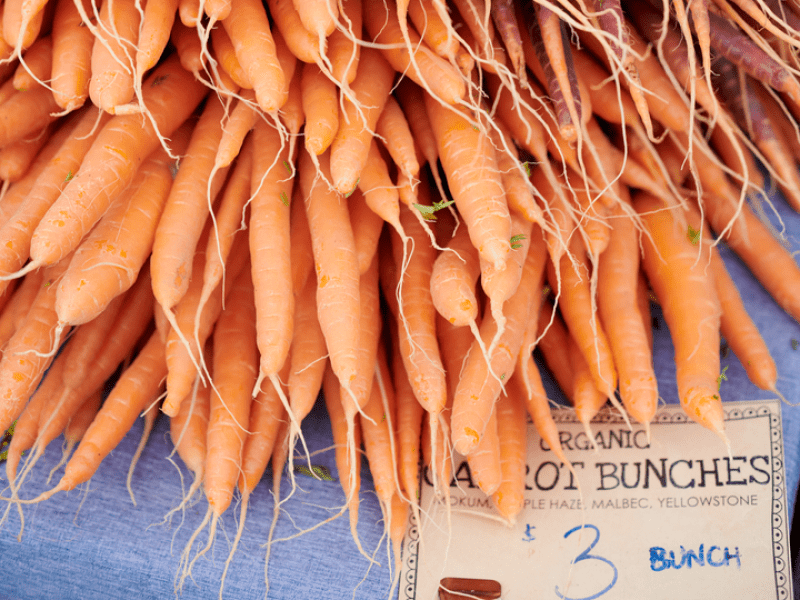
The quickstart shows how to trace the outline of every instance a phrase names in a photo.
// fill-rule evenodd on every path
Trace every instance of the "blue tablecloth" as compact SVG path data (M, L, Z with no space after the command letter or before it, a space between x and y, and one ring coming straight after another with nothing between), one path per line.
M0 597L18 600L135 598L141 600L171 598L182 550L207 510L204 498L164 525L161 518L179 502L191 478L180 462L178 467L166 460L171 451L166 420L161 419L145 449L131 482L138 504L133 506L125 486L125 473L141 432L140 422L105 462L89 485L25 509L25 530L21 543L15 539L21 523L14 509L0 530ZM392 584L381 513L366 466L362 471L362 489L358 533L364 547L381 564L373 566L355 549L346 515L300 537L273 545L269 568L271 598L387 598ZM778 390L791 402L800 402L800 345L800 325L782 312L729 250L722 251L748 307L773 352L779 374ZM273 509L270 474L253 494L242 539L227 576L224 597L234 599L262 598L265 592L264 571L266 542ZM297 475L298 490L283 506L275 537L284 539L335 514L345 500L339 481L321 481ZM180 596L186 600L215 597L239 516L238 505L226 512L212 550L198 561ZM784 405L783 422L787 483L791 514L800 476L800 409ZM655 331L655 361L661 395L666 402L677 401L672 348L665 325L655 306L653 313L661 328ZM324 450L313 459L338 478L331 449L332 438L323 408L319 403L304 425L310 450ZM731 352L721 363L728 367L721 391L726 401L774 397L750 384L736 357ZM46 488L45 477L62 453L56 442L25 485L24 497L32 497ZM791 248L800 250L800 217L777 201ZM283 474L283 496L289 492L288 476ZM198 539L207 540L205 531Z

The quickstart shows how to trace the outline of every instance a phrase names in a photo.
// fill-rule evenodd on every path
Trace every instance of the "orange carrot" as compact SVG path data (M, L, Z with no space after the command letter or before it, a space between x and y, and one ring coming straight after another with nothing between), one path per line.
M25 65L18 65L12 79L14 88L20 91L26 91L38 85L43 81L49 78L51 72L53 55L53 48L52 39L49 35L37 39L32 45L24 54L23 58Z
M10 144L0 149L0 179L9 182L19 181L26 173L37 156L39 151L48 141L54 128L52 124L35 133L31 137Z
M614 215L609 246L599 259L597 301L602 327L607 334L614 361L619 373L619 387L621 400L629 414L640 423L647 424L652 420L658 405L658 388L646 331L649 326L649 317L646 321L638 308L639 294L635 292L639 279L639 244L636 225L630 216L617 207Z
M275 376L284 364L291 343L294 313L294 294L290 261L290 202L294 180L294 158L289 155L289 146L284 143L275 129L260 119L255 127L253 170L251 181L250 251L251 255L257 319L261 325L258 329L258 346L260 354L259 378Z
M162 54L169 40L169 35L174 23L179 2L175 0L168 0L160 2L150 2L145 5L136 49L135 62L135 70L136 76L140 81L145 72L155 66Z
M493 497L493 502L503 517L512 523L523 508L524 499L527 450L527 422L523 400L524 394L521 384L521 376L515 375L509 382L507 395L501 395L496 405L497 421L497 429L503 433L500 439L500 458L501 482Z
M456 327L467 325L475 321L478 316L479 307L476 295L475 288L480 271L480 264L477 251L471 243L465 227L460 227L447 245L447 249L436 257L430 278L430 288L434 305L439 314Z
M339 117L339 128L331 146L330 167L334 185L340 194L348 194L356 187L361 171L366 163L371 140L380 114L391 90L395 72L378 51L370 48L364 48L361 52L358 74L352 84L354 100L344 105Z
M720 308L713 281L706 273L709 256L709 243L693 245L682 227L680 217L663 209L663 204L652 196L641 194L634 200L634 206L640 215L649 235L643 236L642 243L644 248L643 265L656 296L660 303L675 346L675 357L679 398L684 409L691 418L724 438L724 417L717 384L720 370L719 345L720 341L719 330Z
M155 70L145 85L144 102L150 117L143 125L141 115L117 116L104 127L90 148L82 168L69 182L56 202L50 207L37 228L31 241L31 257L34 264L52 264L76 247L79 241L103 214L112 200L132 181L141 162L158 147L159 141L154 122L160 135L171 135L186 119L205 93L203 87L194 81L191 75L181 68L177 58L171 57Z
M463 114L456 110L444 107L429 96L425 96L425 104L437 142L440 157L455 202L470 234L470 238L483 259L498 271L502 271L510 253L511 223L501 179L494 157L490 138L486 132L476 131Z
M357 74L360 58L361 45L353 41L361 38L363 16L362 12L363 8L362 0L340 0L339 5L341 10L340 23L337 28L328 38L327 54L332 67L331 72L333 79L343 87L353 82Z
M367 271L378 248L378 243L383 227L384 220L368 206L362 193L357 188L348 200L351 221L359 266L359 272L362 274Z
M358 264L353 236L345 204L339 195L329 190L326 182L316 179L316 170L307 152L302 152L299 165L300 183L303 193L312 241L317 274L317 301L320 324L329 350L332 369L344 387L348 387L356 375L359 343L359 325L360 315L358 283ZM320 165L324 176L328 176L327 156L322 155ZM329 248L337 248L336 254L330 252Z
M157 301L166 311L175 306L187 291L192 276L192 257L212 205L224 181L227 171L223 168L214 174L213 167L217 148L222 135L221 119L225 109L218 97L209 97L200 119L194 129L184 159L169 192L154 238L152 264L153 290Z
M259 105L266 113L279 109L285 102L288 86L288 80L285 76L278 59L274 38L271 32L266 13L261 3L256 0L232 0L230 14L222 22L233 44L236 55L248 79L252 82Z
M317 65L304 65L301 82L303 109L307 117L307 122L305 130L305 146L308 151L316 155L322 154L332 142L338 130L339 125L338 102L334 83L324 76Z
M129 103L134 98L134 79L135 59L131 49L137 47L140 21L140 12L135 0L114 0L102 3L97 29L98 33L92 50L91 63L91 78L89 82L89 95L93 103L106 112L114 113L116 107Z

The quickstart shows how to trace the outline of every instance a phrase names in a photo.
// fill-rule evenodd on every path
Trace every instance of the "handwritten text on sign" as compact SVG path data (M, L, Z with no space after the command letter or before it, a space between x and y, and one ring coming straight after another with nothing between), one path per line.
M429 473L422 474L421 523L412 522L406 539L400 599L434 600L442 577L484 578L501 582L503 599L606 600L635 598L645 600L696 596L701 589L704 600L739 598L791 598L787 510L784 485L780 408L778 401L727 404L726 427L732 448L731 455L718 439L698 425L687 421L678 406L663 407L652 426L650 441L641 426L630 431L609 412L602 422L593 424L594 447L591 440L567 410L557 416L561 442L573 470L556 458L530 425L524 507L513 527L498 521L490 500L479 491L466 461L456 456L449 498L435 496Z

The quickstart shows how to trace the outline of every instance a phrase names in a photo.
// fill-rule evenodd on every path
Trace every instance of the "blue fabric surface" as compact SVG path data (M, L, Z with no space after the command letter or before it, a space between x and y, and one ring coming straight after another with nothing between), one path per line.
M181 464L177 467L166 460L171 451L166 419L160 419L134 473L132 484L138 505L133 506L125 486L125 475L141 432L141 421L105 462L87 487L58 495L40 505L25 506L25 528L21 543L16 538L21 522L13 509L0 531L0 598L19 600L135 598L139 600L171 598L182 550L206 512L203 498L164 525L161 518L179 502L191 476ZM358 553L345 515L309 533L273 547L269 565L270 598L388 598L391 582L381 514L366 464L362 470L362 490L358 532L363 546L382 566L372 566ZM331 517L345 501L334 462L331 433L320 402L303 425L311 451L324 450L313 458L315 464L326 466L338 481L321 481L297 475L298 491L283 506L275 538L287 537ZM800 402L800 346L795 350L791 340L800 340L800 325L782 312L732 253L724 248L723 254L748 308L772 350L779 372L778 390L791 402ZM273 514L270 476L253 492L243 537L226 579L224 597L234 599L264 598L265 543ZM211 552L198 560L179 597L187 600L218 597L220 576L238 523L239 509L234 505L225 515ZM783 425L790 515L800 478L800 408L783 406ZM661 396L667 402L677 402L671 341L656 306L652 312L661 329L655 331L655 360ZM721 363L728 367L721 391L725 401L774 397L752 385L732 351ZM26 482L24 497L31 498L46 488L45 477L60 457L61 450L56 442ZM792 250L800 249L800 217L777 201ZM282 496L289 492L288 476L283 475ZM197 538L205 543L207 531ZM718 443L710 432L709 443Z

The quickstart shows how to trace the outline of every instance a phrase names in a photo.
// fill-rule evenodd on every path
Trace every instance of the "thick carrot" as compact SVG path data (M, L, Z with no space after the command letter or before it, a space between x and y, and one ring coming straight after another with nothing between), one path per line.
M252 90L252 83L236 57L235 50L229 36L223 27L217 26L211 30L211 39L213 47L214 56L221 66L234 82L242 88Z
M52 115L59 112L59 107L56 103L51 91L43 86L38 85L29 91L17 92L0 105L0 147L22 140L34 133L40 131L55 119Z
M214 174L215 157L222 134L221 120L226 108L216 96L209 97L201 117L193 131L186 154L171 188L155 233L152 261L153 292L157 300L166 311L175 306L187 291L192 275L192 257L214 201L224 182L227 171L223 168Z
M710 247L707 243L693 245L681 225L680 217L671 211L664 211L662 202L651 196L640 194L634 201L634 206L640 215L649 235L643 236L642 243L644 249L643 266L661 306L675 346L675 357L679 399L687 414L694 420L713 431L725 439L723 411L717 384L720 370L719 344L720 340L719 330L720 308L713 280L706 272Z
M348 194L357 186L361 171L366 163L371 141L381 112L391 90L395 72L378 51L370 48L364 48L361 52L359 71L351 87L355 99L343 106L339 116L339 128L331 146L330 166L333 184L341 194Z
M367 159L358 182L358 189L363 193L366 204L377 215L392 226L401 236L405 236L400 223L400 211L399 207L400 195L389 174L389 168L384 160L376 141L372 139Z
M149 2L145 5L136 48L135 63L135 70L136 78L141 80L145 72L154 67L163 53L169 40L169 34L175 21L178 4L178 0L167 0L160 2Z
M98 33L92 50L91 63L91 78L89 84L89 96L94 104L106 112L114 113L116 107L129 103L134 97L135 58L132 49L137 47L140 22L140 13L135 0L115 0L102 3L97 29Z
M631 217L618 208L613 216L609 246L599 259L597 303L603 329L607 334L615 364L619 373L619 387L621 400L629 414L640 423L648 424L655 414L658 403L658 390L646 330L649 326L649 317L645 320L639 309L639 294L635 293L639 279L639 242L636 225Z
M6 344L19 327L30 308L43 282L43 274L44 270L38 270L26 276L21 283L14 291L11 302L5 309L0 316L0 347L5 351Z
M337 26L338 10L338 6L330 0L293 0L294 6L298 13L301 22L305 29L321 40L333 33Z
M416 30L420 32L422 37L430 48L440 56L450 61L454 61L460 48L457 38L453 35L454 31L451 23L444 21L434 8L433 3L423 0L409 0L407 12Z
M71 179L56 202L51 206L34 233L31 243L31 257L35 264L52 264L76 247L79 241L104 213L110 203L133 179L140 164L159 145L159 135L171 135L186 119L203 97L206 90L181 68L174 55L155 70L145 85L144 102L150 116L143 125L141 115L116 116L101 131L88 152L82 169Z
M499 271L503 270L511 248L511 223L501 179L494 155L490 136L485 131L475 130L465 116L457 110L445 108L430 97L426 95L425 104L437 142L440 158L455 202L470 234L470 238L483 259Z
M163 150L159 149L142 165L136 180L116 202L76 250L69 267L57 286L56 310L60 321L74 325L87 322L102 312L113 298L128 290L136 280L140 270L150 254L157 224L173 181L170 169L172 162Z
M8 145L0 149L0 180L12 183L18 181L24 176L42 148L48 141L54 128L54 123L35 133L30 137Z
M307 152L302 152L299 166L300 184L305 201L317 273L317 302L320 324L329 350L332 369L344 387L348 387L356 375L358 358L360 313L358 283L358 263L349 216L341 196L330 190L325 182L317 178L316 168ZM320 161L323 176L329 177L327 156L323 155Z
M275 43L264 8L258 0L232 0L230 14L222 22L233 44L236 55L248 79L252 82L259 105L266 113L279 109L285 102L288 88L288 81L278 60Z

